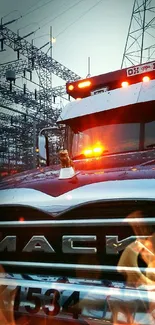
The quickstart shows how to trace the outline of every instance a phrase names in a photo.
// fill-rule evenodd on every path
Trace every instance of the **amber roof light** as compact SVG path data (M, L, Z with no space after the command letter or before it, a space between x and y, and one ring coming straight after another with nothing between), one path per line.
M85 88L90 86L91 85L91 81L87 80L88 81L83 81L78 84L78 88Z
M142 82L149 82L150 81L150 77L148 76L144 76L142 80L144 81Z
M71 83L68 87L68 90L72 91L74 88L74 87Z
M128 81L124 81L124 83L123 81L121 85L122 87L123 88L127 88L129 85Z

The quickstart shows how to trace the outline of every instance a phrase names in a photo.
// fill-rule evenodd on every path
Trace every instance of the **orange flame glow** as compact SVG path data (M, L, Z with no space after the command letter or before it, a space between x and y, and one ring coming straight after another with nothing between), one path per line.
M137 289L140 287L144 287L148 294L149 299L149 292L155 289L155 233L154 233L146 239L142 239L138 238L140 234L145 236L149 231L146 225L139 227L132 225L132 227L137 238L137 240L128 246L123 252L120 258L118 265L118 272L120 267L125 267L124 271L120 271L126 276L126 282L127 286L134 285ZM149 325L153 323L150 319L151 315L155 316L155 303L150 300L149 307L149 312L148 317L150 320ZM146 269L145 274L142 273L138 265L138 256L140 255L142 260L146 263ZM130 218L142 218L142 214L138 211L127 217ZM141 324L141 322L136 323L133 321L128 324L137 325ZM129 268L134 268L132 272L129 272ZM144 301L141 302L145 305L147 303ZM129 315L129 309L128 312ZM132 316L130 319L131 320Z

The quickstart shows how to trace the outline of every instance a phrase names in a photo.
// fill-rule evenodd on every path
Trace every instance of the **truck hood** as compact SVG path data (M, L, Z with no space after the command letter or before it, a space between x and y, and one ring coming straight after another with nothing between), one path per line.
M103 182L123 180L140 179L148 179L155 178L155 150L148 151L135 153L137 152L105 156L100 158L84 159L78 160L74 162L76 174L76 176L69 179L59 179L60 170L61 166L51 166L23 172L3 179L0 184L0 190L23 188L28 189L34 189L40 191L49 195L53 197L57 197L63 194L67 193L72 190L90 184ZM154 164L147 165L147 161L152 161Z
M76 167L76 176L70 179L59 179L60 167L54 170L50 167L42 168L32 171L25 172L5 179L0 183L0 205L25 205L42 209L47 212L56 213L63 211L78 204L100 200L129 199L155 199L155 165L149 165L151 166L124 167L109 169L100 169L80 170Z

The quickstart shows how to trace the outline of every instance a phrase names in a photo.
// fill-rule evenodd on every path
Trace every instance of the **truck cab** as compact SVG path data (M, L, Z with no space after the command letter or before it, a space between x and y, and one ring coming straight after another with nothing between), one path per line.
M142 164L154 159L154 152L155 136L154 90L155 78L155 71L154 62L131 68L129 68L90 78L85 80L80 80L72 83L68 83L66 87L68 94L77 100L70 103L64 108L57 123L64 123L67 127L67 146L70 155L73 160L78 160L87 159L87 165L89 158L103 158L103 168L122 167L135 165L140 163Z
M155 156L155 62L148 63L66 84L67 94L74 99L62 111L57 124L65 131L64 144L60 154L60 165L50 165L48 141L41 131L39 137L39 152L41 159L50 166L45 167L39 166L35 171L29 171L4 179L0 185L0 294L1 298L0 311L0 320L1 324L30 325L54 324L113 325L153 325L155 321Z

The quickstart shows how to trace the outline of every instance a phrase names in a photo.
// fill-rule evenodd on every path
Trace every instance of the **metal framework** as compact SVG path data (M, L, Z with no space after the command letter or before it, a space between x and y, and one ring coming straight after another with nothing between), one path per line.
M9 172L13 173L24 169L26 164L29 169L33 166L32 156L33 140L33 133L32 135L33 129L32 121L31 119L21 115L19 116L13 116L9 114L0 113L0 158L3 163L3 167L1 170L2 175L6 175L4 174Z
M24 59L16 59L16 60L2 64L0 66L0 74L1 78L5 78L6 76L6 72L9 70L15 71L17 77L22 77L26 80L29 80L36 85L41 87L41 85L35 84L37 83L32 80L32 74L31 76L32 70L28 62L28 60ZM59 97L57 96L63 97L63 95L66 95L66 89L65 85L63 86L52 87L52 93L53 97ZM28 77L27 75L29 75L29 79ZM31 77L31 81L30 79Z
M121 68L124 68L133 65L144 63L149 61L153 61L155 58L155 0L135 0L134 3L130 23L127 37L121 65Z
M80 79L80 76L70 70L63 65L46 54L40 49L34 46L33 43L29 43L26 39L21 37L6 27L1 25L0 32L0 36L1 48L3 49L5 45L12 49L13 51L17 53L17 61L12 62L12 66L9 67L12 69L16 67L17 74L21 74L23 69L23 74L26 79L26 72L30 72L30 81L32 81L32 74L34 70L38 77L39 81L39 92L41 88L41 96L46 100L46 104L44 106L44 114L49 113L49 104L51 110L52 97L62 96L62 91L64 94L64 87L62 88L51 89L51 72L57 76L66 81L70 80L75 80ZM25 57L27 61L19 60L21 55Z
M2 108L0 115L0 173L12 172L15 170L22 170L35 168L37 164L36 141L39 130L48 126L55 125L58 116L62 107L62 98L66 98L65 86L56 87L51 89L51 74L54 74L65 81L81 79L78 75L43 52L42 48L38 48L26 40L27 36L21 37L9 29L4 25L0 25L0 44L1 52L8 49L17 57L10 62L5 62L0 65L0 105ZM51 145L54 155L61 145L61 137L53 134L51 137ZM15 80L6 81L6 72L9 70L15 72Z
M31 69L35 69L37 70L41 69L44 73L44 69L49 71L66 81L69 81L76 80L80 79L80 76L73 72L57 61L46 54L40 49L39 49L32 44L27 41L24 37L21 37L6 27L5 26L1 26L0 34L0 38L1 44L3 43L17 52L17 56L19 59L20 54L21 54L28 58L31 68Z

